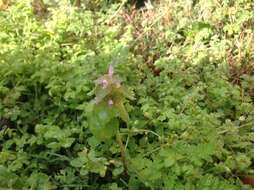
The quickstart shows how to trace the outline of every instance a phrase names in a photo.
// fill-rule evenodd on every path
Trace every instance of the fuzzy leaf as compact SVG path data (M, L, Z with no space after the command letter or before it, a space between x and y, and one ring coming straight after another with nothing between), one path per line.
M94 136L100 141L104 141L114 136L116 133L118 129L119 123L118 119L116 118L111 119L109 122L105 123L101 123L99 119L95 116L93 116L89 118L89 123L90 129Z

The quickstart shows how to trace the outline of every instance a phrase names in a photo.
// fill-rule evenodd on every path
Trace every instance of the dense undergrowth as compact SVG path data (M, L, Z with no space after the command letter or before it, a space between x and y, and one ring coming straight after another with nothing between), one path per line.
M130 2L97 0L69 1L35 1L26 0L18 2L11 1L7 9L0 11L0 188L22 190L31 189L83 189L140 190L144 189L187 190L227 190L252 189L247 185L242 184L238 177L253 175L254 146L254 108L254 8L252 0L163 0L154 2L136 10ZM95 87L94 81L108 72L109 66L114 66L114 72L124 80L122 84L134 93L135 99L127 101L124 105L129 115L128 129L125 120L118 118L120 132L124 147L127 169L125 170L121 160L121 150L114 137L101 142L93 134L87 120L88 116L87 107L96 98L88 93Z

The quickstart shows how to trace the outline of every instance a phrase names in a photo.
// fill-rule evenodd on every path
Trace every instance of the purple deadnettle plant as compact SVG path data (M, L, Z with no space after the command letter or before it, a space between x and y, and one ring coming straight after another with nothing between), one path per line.
M126 122L128 127L130 119L128 113L125 108L124 103L128 101L127 99L134 99L133 94L126 89L128 88L120 83L124 81L117 75L114 75L114 67L110 65L108 73L95 80L95 87L93 91L88 94L91 95L95 94L95 99L91 101L87 108L87 115L88 123L90 130L96 138L100 141L105 141L109 139L115 135L121 150L121 154L122 160L125 170L127 169L127 166L125 158L124 147L121 138L119 128L119 118Z
M93 91L88 94L91 95L95 94L95 99L92 101L90 103L87 110L89 112L88 117L89 124L91 129L95 136L99 137L99 139L103 140L108 138L115 134L115 129L118 129L118 126L113 127L113 123L114 124L118 123L118 119L120 118L127 123L127 127L129 122L129 117L128 113L125 108L124 103L128 102L127 98L132 100L134 98L132 93L128 91L126 86L121 84L123 81L119 76L114 74L114 67L110 66L107 74L104 75L95 80L95 87Z

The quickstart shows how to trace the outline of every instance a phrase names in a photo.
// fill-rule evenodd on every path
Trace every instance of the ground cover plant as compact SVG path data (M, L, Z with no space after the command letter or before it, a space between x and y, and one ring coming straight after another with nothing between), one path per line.
M139 7L135 7L136 1L107 0L64 0L58 1L25 0L21 1L3 1L0 10L0 189L27 190L67 189L138 190L160 189L171 190L247 190L253 188L241 182L240 177L253 176L254 146L254 108L254 6L252 0L172 0L148 1L144 7L139 1Z

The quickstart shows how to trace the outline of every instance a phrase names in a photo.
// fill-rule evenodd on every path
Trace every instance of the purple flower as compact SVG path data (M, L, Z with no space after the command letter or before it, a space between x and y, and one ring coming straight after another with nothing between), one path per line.
M110 108L112 108L113 103L114 105L113 100L110 99L108 102Z
M103 82L103 89L107 88L108 84L108 81L107 80L103 80L102 84Z
M112 77L114 72L114 68L115 67L111 66L109 68L109 76Z

